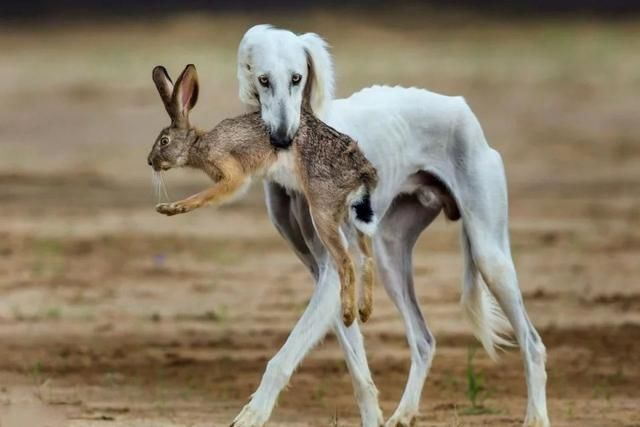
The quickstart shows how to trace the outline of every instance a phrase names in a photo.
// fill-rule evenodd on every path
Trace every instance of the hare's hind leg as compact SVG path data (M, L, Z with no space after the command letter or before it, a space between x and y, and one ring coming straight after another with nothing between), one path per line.
M362 258L362 265L360 274L359 289L358 311L360 319L364 324L370 317L373 309L373 288L375 280L375 271L371 248L367 236L359 230L357 232L357 239Z
M346 326L350 326L355 319L356 314L355 305L355 267L348 251L346 239L340 228L341 221L344 217L344 213L339 211L329 211L310 206L310 213L319 238L322 242L333 259L340 278L341 290L341 304L343 321Z

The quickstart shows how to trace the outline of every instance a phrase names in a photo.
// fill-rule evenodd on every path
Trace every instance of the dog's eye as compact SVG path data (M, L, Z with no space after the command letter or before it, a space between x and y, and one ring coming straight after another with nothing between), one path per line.
M292 79L291 81L293 85L297 85L301 82L302 76L299 74L296 73L292 75Z
M170 141L169 137L165 136L163 136L160 140L160 145L162 146L166 146L169 142Z
M258 79L259 83L264 87L269 87L269 80L267 76L263 75L262 75L258 77Z

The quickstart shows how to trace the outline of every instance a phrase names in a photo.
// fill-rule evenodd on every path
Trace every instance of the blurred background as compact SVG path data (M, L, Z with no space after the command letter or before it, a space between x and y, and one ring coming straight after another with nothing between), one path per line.
M469 2L301 2L109 1L0 2L0 378L0 425L42 425L32 417L62 425L157 426L228 425L256 387L267 361L283 343L312 293L312 279L267 219L259 183L241 202L219 209L209 208L170 218L159 215L146 156L159 130L169 122L150 77L152 67L163 63L175 78L187 62L197 64L202 91L192 121L204 129L243 111L237 96L235 56L240 37L253 24L270 23L299 32L317 32L329 42L335 62L339 98L373 84L416 86L451 95L463 95L481 121L489 141L504 157L509 181L512 244L526 305L548 348L549 406L554 426L638 426L640 366L640 119L640 3L584 1ZM415 253L416 287L427 321L438 339L438 351L423 395L420 425L520 425L527 404L523 369L517 349L510 349L496 365L478 351L458 306L462 273L457 224L440 218L423 234ZM271 425L359 425L358 411L339 347L331 335L304 362L281 397ZM410 363L401 320L379 285L372 319L363 327L370 364L386 417L399 401ZM164 176L172 200L208 186L207 179L196 171L171 171Z

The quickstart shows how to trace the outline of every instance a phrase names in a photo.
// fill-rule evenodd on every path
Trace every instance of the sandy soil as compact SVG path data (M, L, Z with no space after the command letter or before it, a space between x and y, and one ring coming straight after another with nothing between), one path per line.
M312 280L265 217L259 185L237 205L168 218L156 214L145 156L166 117L149 78L152 65L165 62L175 74L187 61L199 64L203 94L194 117L203 125L239 111L234 76L234 50L241 34L253 18L232 16L221 18L186 18L150 23L57 26L43 29L4 28L0 38L0 202L0 425L5 426L197 426L229 424L256 387L267 360L280 348L311 294ZM373 82L423 86L450 94L464 94L478 115L492 144L504 154L510 182L512 244L527 307L548 348L550 415L555 426L640 426L640 192L640 125L637 108L640 25L633 23L490 23L468 20L455 32L445 17L426 27L410 20L402 27L374 17L366 24L343 18L314 15L281 24L323 33L334 46L341 96ZM457 240L458 225L439 218L420 240L415 256L416 287L427 320L438 341L438 349L423 397L420 426L520 426L526 405L523 371L517 350L509 350L497 365L479 351L471 363L487 389L480 397L487 413L469 416L466 373L468 352L476 346L458 306L462 267ZM350 381L335 338L329 336L304 362L279 400L270 425L296 426L357 425L359 421ZM395 409L406 380L409 355L400 318L381 288L377 287L374 317L364 327L369 360L386 417ZM174 199L201 188L207 182L195 173L177 172L167 176Z

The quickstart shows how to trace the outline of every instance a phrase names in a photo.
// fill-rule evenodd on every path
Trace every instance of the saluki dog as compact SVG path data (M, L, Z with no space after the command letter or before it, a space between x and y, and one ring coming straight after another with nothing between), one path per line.
M509 343L504 334L510 324L523 357L528 396L525 426L547 426L545 348L525 309L519 288L509 243L507 190L504 169L500 155L488 145L479 123L463 98L439 95L422 89L378 86L367 88L345 99L333 100L333 72L331 58L324 41L315 34L298 34L261 24L248 30L241 41L238 53L238 74L241 100L261 113L274 145L286 150L297 130L302 100L306 95L315 114L329 125L357 140L364 154L377 169L379 181L371 202L381 219L373 244L381 281L403 318L411 354L409 377L398 407L387 421L385 426L410 426L418 414L421 394L435 350L435 341L425 322L415 295L412 268L412 250L419 236L442 210L451 219L462 219L461 242L465 260L462 303L478 338L490 356L496 358L496 348ZM343 349L354 386L363 426L378 426L383 424L375 387L367 363L362 337L357 322L347 329L341 320L338 276L315 232L304 197L272 183L265 183L266 200L271 220L313 275L316 286L311 300L283 347L269 362L258 388L249 402L235 419L234 426L261 426L267 421L280 393L307 352L333 327ZM345 227L345 234L353 240L353 231Z

